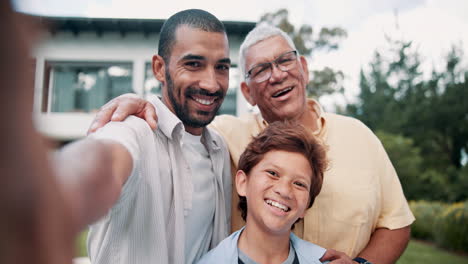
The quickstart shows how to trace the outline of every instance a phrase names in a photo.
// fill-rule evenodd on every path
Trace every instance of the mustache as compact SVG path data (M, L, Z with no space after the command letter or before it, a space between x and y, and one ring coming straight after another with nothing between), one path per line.
M224 92L221 90L219 90L213 93L208 91L204 89L192 87L188 87L185 92L185 94L186 96L197 95L209 96L214 97L218 97L222 98L225 96L225 92Z

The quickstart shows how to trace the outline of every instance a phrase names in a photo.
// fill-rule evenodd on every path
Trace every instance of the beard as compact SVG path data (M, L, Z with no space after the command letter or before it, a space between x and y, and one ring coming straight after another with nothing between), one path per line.
M207 126L215 117L219 109L224 98L226 93L221 90L214 93L211 93L201 88L189 87L183 92L186 99L184 104L178 102L174 94L174 85L171 77L169 73L168 69L166 69L166 73L167 91L169 99L172 105L176 115L182 122L186 126L195 128L199 128ZM188 104L188 99L193 95L197 95L201 95L218 97L217 101L221 101L216 107L213 111L208 112L199 110L196 111L196 115L204 116L207 118L200 118L193 114L190 114L190 110ZM182 94L179 95L182 97Z

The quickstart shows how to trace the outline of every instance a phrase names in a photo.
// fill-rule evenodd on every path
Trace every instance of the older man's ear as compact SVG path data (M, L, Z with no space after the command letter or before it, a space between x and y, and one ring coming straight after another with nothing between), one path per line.
M306 82L307 84L309 81L309 73L307 61L305 57L304 56L300 56L300 62L302 70L304 75L304 79Z
M251 89L245 81L241 83L241 90L243 94L245 99L253 106L257 105L255 100L251 94Z

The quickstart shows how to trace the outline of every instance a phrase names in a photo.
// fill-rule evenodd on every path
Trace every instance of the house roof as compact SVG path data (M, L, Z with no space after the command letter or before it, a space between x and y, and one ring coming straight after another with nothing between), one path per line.
M78 35L83 32L94 32L99 36L109 32L117 32L124 36L128 33L140 32L147 36L153 33L159 33L162 26L165 20L161 19L136 19L114 18L95 18L73 17L56 17L40 16L36 18L53 34L60 32L71 32L76 35ZM256 22L223 21L228 34L234 34L245 35L256 26Z

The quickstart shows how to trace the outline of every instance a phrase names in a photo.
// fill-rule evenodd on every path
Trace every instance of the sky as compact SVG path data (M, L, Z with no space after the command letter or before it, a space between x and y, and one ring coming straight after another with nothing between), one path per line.
M290 21L295 25L309 24L317 31L324 26L338 26L344 28L349 35L341 43L340 49L334 52L315 54L309 61L309 68L320 69L326 66L343 71L346 77L344 84L346 91L344 96L329 96L321 99L321 103L331 107L334 103L343 104L347 101L352 102L358 93L359 71L367 66L376 50L384 50L387 46L386 36L396 39L412 41L415 49L422 54L423 62L422 68L428 75L433 67L441 69L444 57L454 44L462 46L467 55L468 51L468 0L318 0L234 0L230 1L200 0L173 0L169 1L155 0L39 0L15 0L14 4L18 10L41 15L56 16L141 18L153 18L164 19L178 11L189 8L200 8L211 12L221 20L257 22L262 14L284 8L288 9Z

